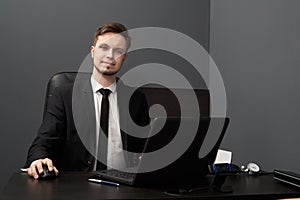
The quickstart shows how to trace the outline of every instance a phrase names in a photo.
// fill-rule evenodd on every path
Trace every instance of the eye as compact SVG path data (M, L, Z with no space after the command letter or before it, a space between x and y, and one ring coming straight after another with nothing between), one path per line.
M98 47L101 49L105 51L107 51L109 49L108 45L104 44L102 44Z
M124 54L125 51L122 49L117 49L115 50L116 54L120 55Z

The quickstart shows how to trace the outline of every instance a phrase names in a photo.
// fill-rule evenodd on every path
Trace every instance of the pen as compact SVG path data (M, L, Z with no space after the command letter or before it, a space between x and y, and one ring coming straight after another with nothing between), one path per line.
M119 186L119 183L117 183L109 181L97 179L89 178L91 179L87 179L92 182L97 183L105 184L115 186Z

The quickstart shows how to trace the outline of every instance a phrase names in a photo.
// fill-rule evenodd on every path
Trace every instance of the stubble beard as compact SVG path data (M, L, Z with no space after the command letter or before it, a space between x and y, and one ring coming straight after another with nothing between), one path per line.
M108 72L104 70L100 70L99 68L94 65L94 67L98 73L104 75L109 76L113 76L117 74L118 70L114 71L110 71Z

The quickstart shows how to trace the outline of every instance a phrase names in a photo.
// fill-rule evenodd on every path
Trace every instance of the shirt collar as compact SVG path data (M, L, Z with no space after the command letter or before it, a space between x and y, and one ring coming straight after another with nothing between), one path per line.
M91 76L91 84L93 92L96 93L102 88L111 90L112 93L115 93L116 89L116 80L114 83L107 87L104 87Z

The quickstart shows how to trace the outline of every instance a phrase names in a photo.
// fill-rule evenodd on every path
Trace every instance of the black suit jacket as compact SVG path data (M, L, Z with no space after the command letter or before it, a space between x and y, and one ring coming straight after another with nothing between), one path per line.
M94 154L96 142L96 129L95 112L93 96L90 80L90 75L77 76L75 83L62 86L55 89L52 96L48 99L48 106L42 123L39 129L37 136L29 149L25 167L30 166L31 162L35 160L48 157L53 160L54 164L59 170L68 171L84 171L91 170L95 161ZM120 80L117 84L117 91L119 111L121 131L121 135L124 149L130 152L140 152L142 151L145 140L128 134L130 132L136 134L140 133L143 134L149 130L148 123L149 125L148 105L144 95L140 92L124 85ZM134 158L126 154L125 158L129 167L132 163ZM143 130L134 126L131 122L131 118L137 125L144 127Z

